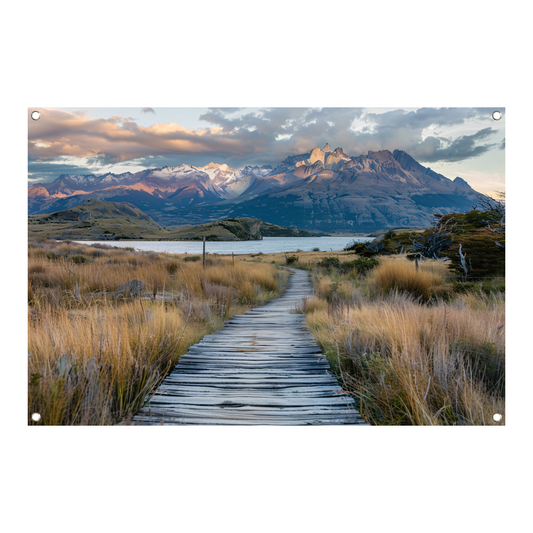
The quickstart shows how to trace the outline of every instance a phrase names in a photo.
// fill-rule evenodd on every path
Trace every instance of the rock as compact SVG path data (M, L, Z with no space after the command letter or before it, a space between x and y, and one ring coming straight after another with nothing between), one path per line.
M329 170L337 170L341 168L347 160L335 154L335 152L331 152L326 159L325 168Z
M118 296L140 296L143 291L146 287L146 284L142 281L138 279L133 279L124 284L117 288L117 290L113 293Z
M324 166L321 161L317 161L312 165L301 165L297 167L293 174L301 178L306 178L323 170L324 170Z
M350 158L343 150L341 147L337 147L334 152L336 156L340 158L344 158L345 160L349 160Z
M325 155L324 151L318 148L315 148L311 153L309 159L307 160L307 164L310 165L314 164L317 161L321 161L323 165L325 161Z

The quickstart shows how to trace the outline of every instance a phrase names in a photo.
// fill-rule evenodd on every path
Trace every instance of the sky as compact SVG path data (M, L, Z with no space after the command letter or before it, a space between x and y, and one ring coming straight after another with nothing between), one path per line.
M32 108L28 110L28 185L52 181L62 174L93 174L135 172L143 169L184 164L203 166L211 162L228 165L236 169L249 165L278 164L288 156L305 153L329 143L332 149L340 146L349 157L366 155L369 151L403 149L419 162L451 179L460 176L478 191L489 194L505 190L505 110L500 108L169 108ZM503 113L501 120L494 120L491 115L496 109ZM30 118L33 110L41 112L41 118L35 121Z

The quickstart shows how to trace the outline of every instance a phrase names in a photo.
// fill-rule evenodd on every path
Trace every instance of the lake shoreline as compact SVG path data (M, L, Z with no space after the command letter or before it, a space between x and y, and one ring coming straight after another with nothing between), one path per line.
M210 255L241 255L256 254L309 252L318 249L322 251L342 251L351 241L362 242L369 242L373 238L354 235L346 236L324 237L265 237L261 240L245 241L206 241L205 245L206 252ZM96 244L101 245L114 246L120 248L133 248L139 251L149 251L161 253L188 254L198 255L203 253L203 241L197 241L86 241L76 241L81 244L88 245Z

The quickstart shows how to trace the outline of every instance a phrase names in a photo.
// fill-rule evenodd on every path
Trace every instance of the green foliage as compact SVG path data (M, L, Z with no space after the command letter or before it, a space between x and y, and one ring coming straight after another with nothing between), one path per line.
M56 260L60 258L61 256L53 252L48 252L46 256L49 260Z
M77 264L86 263L90 261L86 256L80 255L75 255L70 258L75 264Z
M385 244L381 242L377 243L372 241L367 243L351 243L344 248L345 251L353 251L354 253L363 257L371 257L380 253L384 251Z
M286 264L294 264L294 263L298 262L299 258L298 256L294 255L292 256L286 256Z
M335 268L340 268L341 262L340 264L340 260L336 257L324 257L321 261L317 263L319 267L321 267L329 270L330 269L334 267Z
M320 250L320 248L316 247L311 251L315 252L319 252Z
M348 272L354 270L359 274L365 274L371 270L379 264L379 261L373 258L369 258L361 257L356 260L342 263L340 266L340 270L343 272Z
M201 257L199 256L187 256L183 258L183 261L188 262L195 262L200 261Z
M457 235L447 255L451 260L450 269L459 275L464 276L459 255L459 244L462 244L462 252L465 256L466 261L469 271L466 279L505 276L505 253L504 248L500 247L495 244L496 239L500 242L504 243L504 237L495 234L486 229L481 229Z
M473 210L466 213L454 213L443 216L440 220L444 223L451 218L456 225L455 233L461 233L468 232L480 229L486 229L487 225L487 221L493 223L501 218L501 215L495 212L489 211L483 211Z

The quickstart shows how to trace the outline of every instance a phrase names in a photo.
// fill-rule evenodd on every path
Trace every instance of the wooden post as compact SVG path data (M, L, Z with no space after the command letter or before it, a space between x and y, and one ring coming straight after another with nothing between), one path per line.
M418 256L415 256L415 263L416 271L418 271L419 267L418 260Z
M206 263L206 259L205 254L206 256L205 247L206 238L204 235L203 237L203 266L205 269Z
M233 266L235 266L235 262L234 253L233 251L232 254Z

